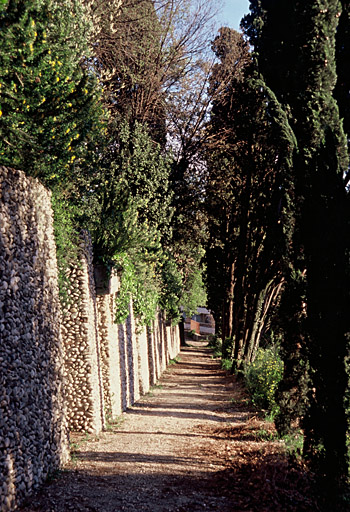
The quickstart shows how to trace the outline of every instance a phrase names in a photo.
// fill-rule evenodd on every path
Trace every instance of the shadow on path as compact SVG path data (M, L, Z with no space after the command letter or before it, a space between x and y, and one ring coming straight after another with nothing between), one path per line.
M261 440L258 434L268 427L246 405L246 397L238 385L232 385L232 377L227 378L206 347L184 347L180 355L180 362L168 369L150 395L145 396L122 416L123 421L97 438L81 442L75 452L72 463L23 507L20 512L237 512L314 512L318 510L310 499L305 476L301 471L291 470L278 442ZM235 397L235 405L229 400Z
M112 432L103 433L98 440L83 442L74 453L73 461L59 477L48 485L22 508L23 512L42 512L87 511L110 512L124 511L149 512L182 511L191 512L209 510L224 512L232 510L231 500L223 495L216 485L216 473L225 469L220 461L207 461L205 455L200 455L207 444L220 441L220 436L212 435L210 428L224 423L229 419L223 407L229 398L225 389L225 375L206 347L185 347L180 353L180 362L169 367L150 396L145 396L124 414L122 426Z

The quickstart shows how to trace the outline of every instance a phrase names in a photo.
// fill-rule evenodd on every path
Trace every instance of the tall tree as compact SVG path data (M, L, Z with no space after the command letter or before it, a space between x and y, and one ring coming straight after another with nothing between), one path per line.
M116 1L112 3L95 0L88 0L92 13L99 12L103 3L107 15L99 18L100 30L95 32L91 44L95 57L93 62L105 88L105 100L111 112L149 125L154 139L165 143L165 120L168 107L167 94L186 75L191 72L200 53L207 43L207 25L213 14L213 3L201 0L195 4L192 0L168 0L164 1L142 0L128 0L121 2L119 8Z
M115 16L113 29L103 25L99 42L94 49L96 57L96 71L100 74L105 86L105 97L106 103L113 116L117 116L121 119L126 119L131 123L136 121L150 126L155 139L164 140L165 133L161 76L159 72L161 53L161 28L154 5L152 0L127 0L122 3L118 13L110 13Z
M223 28L212 45L221 62L213 68L212 89L221 91L214 100L209 131L209 169L207 198L210 215L209 231L211 236L208 251L208 284L213 305L217 300L216 282L211 284L212 274L217 275L221 285L220 312L223 340L229 338L234 342L231 356L237 367L245 360L250 361L254 359L261 335L269 319L269 312L280 291L284 275L293 222L290 213L292 190L289 176L291 160L295 145L295 141L286 117L274 95L257 74L248 47L241 35L231 29Z
M336 37L336 59L337 81L334 91L334 97L336 98L339 109L341 119L343 119L343 125L348 143L348 151L350 146L350 73L348 64L350 57L350 2L347 0L341 0L342 10L339 20ZM348 169L347 174L344 176L345 184L348 185L350 178L350 169Z
M148 230L153 236L156 231L163 242L171 237L169 224L172 216L171 205L171 195L169 191L169 179L171 159L163 156L159 145L153 142L145 127L138 123L131 127L125 119L119 127L118 133L114 132L115 137L112 154L112 148L99 163L100 170L96 177L95 187L91 194L95 213L94 218L102 220L91 224L91 228L95 244L95 259L111 259L117 253L127 252L135 247L139 247L142 240L141 230Z
M303 420L305 436L304 450L328 485L328 490L333 493L343 484L347 471L346 433L347 425L344 404L344 397L347 384L345 360L350 329L349 320L349 204L343 181L347 168L346 143L333 93L336 81L335 38L341 7L337 0L291 1L283 12L281 3L267 0L251 1L251 15L247 16L244 25L258 54L259 67L267 83L274 91L289 114L290 122L297 139L299 151L295 159L293 177L296 193L296 228L293 244L292 272L289 286L299 291L288 295L294 301L289 304L290 314L284 317L285 331L285 352L296 352L300 346L308 358L310 380L307 407ZM299 317L303 321L298 323L302 327L298 342L292 334L294 326L289 323Z
M140 123L144 126L152 140L160 144L165 152L166 141L174 141L173 131L169 130L171 122L169 121L174 104L172 97L184 90L183 84L188 76L193 74L198 67L197 61L201 52L207 43L207 26L212 14L212 2L184 0L154 2L150 0L126 0L119 8L115 5L110 9L109 3L105 1L105 8L112 18L112 23L101 20L101 30L91 44L95 57L92 62L104 88L104 101L110 112L110 121L109 132L111 143L105 150L106 162L109 158L113 168L113 159L118 160L120 126L124 125L125 119L130 125L130 130L134 130L134 125ZM176 210L170 231L173 235L173 239L167 234L166 248L175 258L183 280L183 285L186 292L188 284L194 281L201 266L199 261L201 252L196 249L195 236L188 239L189 229L184 236L183 226L199 224L199 233L203 224L198 208L199 196L196 185L200 184L200 179L196 179L196 169L186 167L186 185L178 195L176 175L177 163L175 158L169 180L171 189L167 198L163 196L163 203L167 205L167 199L173 197L172 209ZM160 176L156 169L153 176L148 176L151 184ZM102 3L91 1L92 5ZM147 195L147 182L144 189ZM183 200L180 205L179 194ZM182 116L189 114L181 111ZM182 207L186 201L186 209Z

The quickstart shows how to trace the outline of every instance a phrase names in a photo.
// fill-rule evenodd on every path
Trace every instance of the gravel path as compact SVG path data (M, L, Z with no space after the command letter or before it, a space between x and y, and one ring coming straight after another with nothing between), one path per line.
M285 445L277 439L273 424L265 422L248 403L247 397L239 382L225 374L203 343L193 342L181 351L179 362L169 367L153 390L125 413L107 431L95 438L73 435L72 439L73 453L72 462L23 507L20 512L241 512L319 512L318 499L314 493L310 476L303 463L287 456Z
M218 476L225 468L225 461L217 457L208 458L208 451L222 441L221 437L215 434L217 427L244 421L249 413L240 410L234 411L229 401L232 394L232 388L217 362L211 358L210 351L202 344L193 342L193 346L184 348L180 355L180 361L173 365L165 372L158 385L122 416L118 426L112 425L110 430L93 439L82 439L75 436L76 449L70 465L20 510L27 512L55 512L78 511L115 512L123 511L152 512L192 512L212 510L220 512L233 511L231 499L219 490Z

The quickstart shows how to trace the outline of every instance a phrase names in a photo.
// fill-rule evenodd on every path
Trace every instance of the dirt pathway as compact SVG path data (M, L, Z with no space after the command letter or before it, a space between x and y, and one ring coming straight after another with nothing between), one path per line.
M218 512L280 510L311 510L302 496L294 492L290 499L282 489L282 500L273 496L271 501L271 483L270 474L264 465L262 470L259 464L269 456L276 476L276 459L281 457L281 444L275 441L265 442L251 436L258 429L254 415L243 403L241 391L233 385L205 347L198 343L181 351L180 361L167 370L156 387L123 415L119 425L102 434L96 439L83 440L75 439L77 446L72 463L20 510L24 512L66 512L70 511L119 512L201 512L210 510ZM259 494L265 498L265 505L251 484L264 488ZM254 470L260 467L258 480L254 483ZM288 492L288 482L285 478L283 485ZM234 395L236 404L231 403Z

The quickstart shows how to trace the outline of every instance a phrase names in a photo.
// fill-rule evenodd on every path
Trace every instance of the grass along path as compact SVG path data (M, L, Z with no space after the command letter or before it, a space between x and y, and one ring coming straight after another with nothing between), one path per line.
M297 512L318 510L311 496L306 472L299 466L289 465L283 443L275 439L272 425L262 421L250 407L241 386L220 369L219 363L212 358L210 350L201 343L192 342L192 346L182 349L178 363L169 367L153 390L125 413L116 424L96 438L73 435L75 447L71 463L50 482L22 508L21 512L123 512L200 512L205 511L228 512L252 511Z

